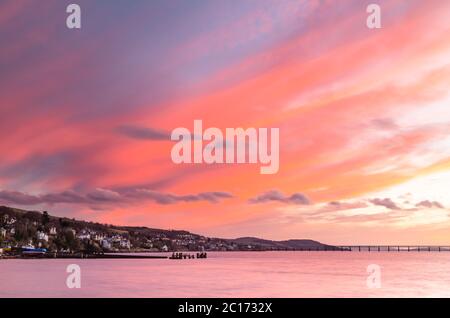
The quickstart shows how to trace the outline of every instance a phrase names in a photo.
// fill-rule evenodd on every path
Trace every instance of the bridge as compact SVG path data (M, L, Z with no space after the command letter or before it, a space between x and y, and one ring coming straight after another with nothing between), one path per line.
M336 246L328 245L322 245L324 246L307 247L285 248L273 248L268 250L285 251L323 251L346 252L450 252L450 246L426 245L334 245Z
M450 252L450 246L424 245L342 245L340 246L323 246L315 248L300 248L294 250L303 251L326 251L359 252Z
M361 251L370 252L429 252L450 252L450 246L423 245L353 245L349 246L337 246L339 250L346 251L356 251L363 252Z
M254 249L254 251L309 251L313 252L315 251L346 252L450 252L450 245L391 245L318 245L314 246L303 246L293 247L274 247L267 249Z

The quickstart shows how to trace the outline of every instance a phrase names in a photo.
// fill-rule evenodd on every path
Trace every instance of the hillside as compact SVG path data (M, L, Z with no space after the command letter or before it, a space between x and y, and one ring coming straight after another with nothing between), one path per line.
M330 245L323 244L317 241L306 239L295 239L280 241L267 240L253 237L243 237L232 240L234 242L241 245L253 245L262 247L268 249L280 249L278 250L288 249L288 250L292 249L296 250L301 249L315 249L334 248Z
M200 250L211 251L287 250L304 249L330 248L332 247L312 240L295 240L275 241L249 237L233 239L211 238L181 230L170 230L150 228L141 226L119 226L72 219L65 217L50 216L47 212L28 211L4 206L0 206L0 246L18 246L29 245L46 248L51 251L74 252L80 251L89 252L136 251L196 251Z

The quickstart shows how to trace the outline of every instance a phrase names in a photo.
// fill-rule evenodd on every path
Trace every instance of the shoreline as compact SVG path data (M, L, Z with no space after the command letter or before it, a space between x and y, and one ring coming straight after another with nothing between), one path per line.
M62 255L56 256L50 255L46 255L26 256L18 255L16 256L0 256L0 260L7 259L22 259L26 260L47 259L168 259L168 256L144 255Z
M175 252L173 253L169 252L112 252L114 253L96 254L59 254L55 255L54 253L29 255L0 255L0 260L17 259L29 260L44 259L123 259L202 259L207 257L196 257L197 252ZM375 255L384 254L422 254L426 255L433 254L447 254L448 250L442 251L435 250L425 251L413 250L409 251L403 250L390 251L386 250L378 251L371 251L365 250L361 251L349 250L271 250L260 250L258 251L208 251L208 253L225 253L229 254L238 253L246 253L250 252L254 253L261 252L259 253L268 252L307 252L311 253L324 252L328 254L334 254L336 253L345 255L350 253L355 254L367 253ZM180 253L186 257L177 258L173 258L173 254ZM146 255L150 253L155 254L167 254L165 255Z

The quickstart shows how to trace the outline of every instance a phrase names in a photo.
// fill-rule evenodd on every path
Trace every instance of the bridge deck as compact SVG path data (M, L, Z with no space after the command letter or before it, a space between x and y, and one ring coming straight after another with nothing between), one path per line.
M421 245L350 245L348 246L338 246L334 249L330 248L329 250L348 251L383 252L444 252L450 252L450 246Z

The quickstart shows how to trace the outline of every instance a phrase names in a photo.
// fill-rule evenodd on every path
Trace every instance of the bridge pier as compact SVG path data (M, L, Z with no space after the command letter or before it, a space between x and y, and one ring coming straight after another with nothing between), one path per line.
M371 252L375 251L382 252L380 251L395 252L401 252L405 251L412 252L416 251L419 252L450 252L450 246L424 245L416 246L406 245L402 246L398 245L397 246L389 245L351 245L349 246L338 246L330 248L324 247L319 250L324 251L348 251L353 252L357 251L362 252ZM302 250L314 250L312 249L306 249L306 248Z

